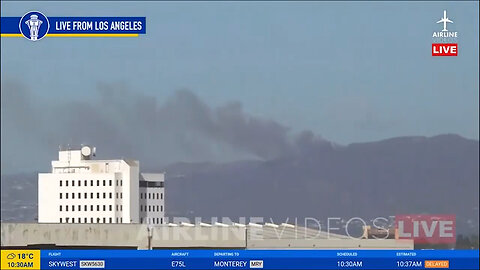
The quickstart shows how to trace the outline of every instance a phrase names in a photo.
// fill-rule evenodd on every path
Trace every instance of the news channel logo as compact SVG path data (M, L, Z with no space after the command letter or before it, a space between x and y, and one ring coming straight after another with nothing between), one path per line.
M40 40L46 36L49 30L50 26L48 18L42 13L38 11L30 11L24 15L20 20L19 25L19 29L22 35L27 39L32 41L36 41Z

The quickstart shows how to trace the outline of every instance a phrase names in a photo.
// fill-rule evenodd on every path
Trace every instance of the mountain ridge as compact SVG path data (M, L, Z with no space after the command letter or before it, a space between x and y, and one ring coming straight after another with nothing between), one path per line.
M163 168L140 168L146 172L166 172L166 216L204 217L228 217L234 219L241 217L263 217L281 221L291 218L361 217L366 218L399 214L417 214L421 213L442 214L456 214L459 231L478 231L479 141L452 134L443 134L431 137L411 136L396 137L375 142L355 143L344 146L337 146L330 143L306 140L299 151L283 157L269 160L243 160L224 163L202 162L197 163L179 162ZM33 221L36 214L36 172L17 175L2 175L2 221Z

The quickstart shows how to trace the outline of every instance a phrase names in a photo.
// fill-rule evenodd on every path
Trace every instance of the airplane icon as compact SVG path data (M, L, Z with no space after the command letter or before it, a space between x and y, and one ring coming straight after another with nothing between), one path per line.
M444 14L443 18L436 23L443 23L443 30L441 31L448 31L447 28L447 23L453 23L453 21L449 20L447 17L446 12L448 11L444 10Z

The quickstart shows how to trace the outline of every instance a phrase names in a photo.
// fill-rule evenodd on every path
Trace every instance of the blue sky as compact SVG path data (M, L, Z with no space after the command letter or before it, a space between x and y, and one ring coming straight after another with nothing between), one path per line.
M376 140L405 135L419 135L430 136L445 133L456 133L468 138L478 139L478 76L479 72L478 53L478 2L242 2L2 2L2 16L20 16L31 10L39 10L47 16L147 16L147 34L137 38L46 38L36 43L20 38L1 38L1 80L20 82L41 100L87 100L96 98L96 84L101 83L124 83L133 91L156 97L160 104L179 89L189 89L209 105L215 107L230 101L240 101L245 111L254 116L274 120L290 128L295 132L307 129L340 144ZM444 8L453 22L448 29L459 33L459 57L431 57L432 31L441 31L442 25L434 23L443 16Z

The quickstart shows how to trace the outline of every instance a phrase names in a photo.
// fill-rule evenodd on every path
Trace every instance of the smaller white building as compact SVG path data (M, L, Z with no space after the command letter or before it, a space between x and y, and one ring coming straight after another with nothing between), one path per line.
M164 224L164 174L140 173L140 190L139 188L140 195L140 223L155 224Z
M68 149L59 151L59 159L52 162L52 169L50 173L38 173L38 223L135 223L164 224L164 174L139 173L139 162L135 160L118 159L114 160L95 160L95 148L84 146L80 149Z

